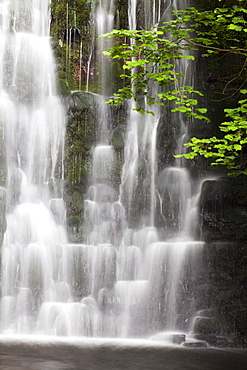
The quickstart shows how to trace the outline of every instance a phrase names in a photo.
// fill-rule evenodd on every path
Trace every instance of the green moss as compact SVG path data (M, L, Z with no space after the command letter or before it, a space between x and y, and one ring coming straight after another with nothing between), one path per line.
M77 230L82 220L84 203L84 194L86 193L88 177L91 171L91 148L96 139L96 118L90 108L90 103L86 96L82 98L78 97L78 94L72 94L70 98L70 107L68 113L68 118L66 139L65 148L65 173L66 183L64 196L67 206L67 219L68 227Z
M63 95L67 95L69 91L78 89L79 85L79 71L81 62L85 64L87 63L91 41L90 26L90 4L85 0L60 0L59 2L52 0L51 5L51 34L53 41L53 45L54 53L57 65L58 87L59 94ZM68 39L69 32L73 33L70 42ZM83 60L80 60L80 54L82 50Z

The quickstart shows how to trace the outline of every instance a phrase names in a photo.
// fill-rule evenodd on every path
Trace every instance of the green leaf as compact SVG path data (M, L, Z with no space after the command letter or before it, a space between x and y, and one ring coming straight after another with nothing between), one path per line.
M191 55L184 55L185 58L191 60L195 60L195 57Z
M196 108L197 111L203 114L207 113L207 109L205 108Z
M191 112L191 108L185 107L186 106L181 106L176 108L175 108L170 111L175 112L180 112L184 113L187 112Z
M228 29L240 32L241 30L242 32L243 27L238 25L232 24L231 23L228 27Z

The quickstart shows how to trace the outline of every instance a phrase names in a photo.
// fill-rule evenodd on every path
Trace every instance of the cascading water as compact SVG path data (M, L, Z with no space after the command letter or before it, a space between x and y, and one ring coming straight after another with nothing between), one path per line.
M64 284L67 274L63 251L67 239L63 226L65 222L66 213L62 198L63 158L63 145L65 126L63 107L56 96L54 66L49 37L49 0L38 0L19 2L6 0L0 3L0 112L1 122L5 125L4 136L7 148L8 181L7 196L7 227L2 248L2 262L1 332L23 333L32 332L36 326L36 322L43 302L55 300ZM57 265L57 258L59 254L64 267L63 272Z
M200 192L200 184L196 185L192 189L192 182L189 174L185 166L185 158L179 158L175 160L174 166L162 169L158 175L157 185L157 189L159 196L161 211L162 216L169 233L173 236L175 231L176 235L187 239L194 238L198 229L198 220L196 212L196 208ZM175 154L185 153L185 149L184 144L189 141L188 128L188 123L182 113L177 113L173 118L172 124L178 126L177 145L175 150ZM194 73L191 62L185 58L178 61L176 65L177 70L183 74L179 82L181 86L194 86ZM162 21L168 21L171 17L170 10L177 11L189 7L189 1L182 1L173 0L165 9L162 16ZM189 53L185 51L184 53Z
M193 241L193 233L197 220L192 218L191 213L195 218L196 208L194 199L199 199L192 196L191 183L188 172L177 163L174 167L166 167L157 174L156 142L157 130L161 119L158 108L154 109L155 117L148 115L143 117L131 110L135 107L135 102L130 102L130 115L125 148L125 154L120 191L120 199L127 210L128 220L132 219L134 225L139 222L139 230L125 228L123 242L138 250L138 264L139 272L129 285L128 294L134 303L138 289L133 289L133 285L145 282L147 287L146 296L148 302L145 302L146 314L145 320L149 322L150 327L157 329L163 328L171 330L177 330L180 319L178 314L181 309L181 298L186 289L183 285L187 259L194 255L199 254L203 243ZM155 213L157 213L157 192L161 207L161 214L164 220L163 238L168 239L162 243L160 236L160 231L154 227ZM189 4L181 4L176 1L172 1L162 10L167 22L171 17L171 11L180 9ZM129 1L129 22L130 28L136 29L137 23L135 18L137 1ZM188 61L184 60L181 65L177 66L184 74L182 85L190 85L192 76L189 72ZM185 138L186 126L180 114L176 118L180 123L180 137ZM151 86L153 96L158 94L158 86ZM186 310L179 315L184 317L186 323ZM160 14L160 2L156 13ZM141 198L141 208L137 200ZM153 2L154 11L157 3ZM145 25L148 21L142 21ZM155 14L152 19L156 19ZM148 23L148 28L152 27ZM131 310L128 315L132 315ZM147 331L148 326L144 326Z
M190 178L186 170L178 166L163 169L159 174L157 183L156 135L160 119L159 109L154 109L155 117L148 115L144 117L134 111L135 103L130 101L121 183L119 195L111 180L115 165L114 150L110 143L110 135L103 146L101 139L93 152L93 179L88 198L85 202L85 228L88 232L86 240L94 246L82 245L81 248L87 250L93 263L91 277L92 287L90 291L95 305L102 312L99 314L103 336L140 337L162 329L175 330L179 327L183 328L188 319L190 309L188 301L193 301L188 285L191 275L188 265L199 256L203 243L194 241L191 237L190 216L192 206ZM137 29L137 13L139 2L129 0L129 29ZM154 228L157 209L157 197L161 203L161 213L164 220L164 230ZM158 21L162 5L155 3L144 6L157 12L150 18ZM173 9L177 9L177 2L163 11L164 13ZM110 120L106 109L101 119ZM148 20L142 20L145 25L151 26ZM152 86L153 94L157 93L157 87ZM185 125L182 120L181 137ZM100 133L104 125L100 125ZM182 299L186 296L186 304ZM182 67L187 70L187 65ZM181 120L180 116L176 119Z
M113 29L114 23L115 0L99 0L99 3L96 9L96 14L97 36L99 36L110 31ZM106 46L105 40L100 38L98 41L99 62L100 68L100 94L106 94L108 84L110 84L113 77L111 73L108 69L110 65L107 59L103 57L102 53ZM110 44L107 45L110 46Z
M1 120L5 123L8 154L7 229L2 250L1 333L12 333L104 337L146 337L158 331L184 329L186 323L193 312L193 282L191 270L195 270L202 243L193 241L190 230L188 200L191 196L190 181L187 172L179 167L163 168L157 176L156 142L157 130L161 118L158 110L155 117L143 117L132 111L133 103L129 104L130 111L127 131L120 191L114 185L113 180L116 163L116 156L111 141L110 129L112 118L106 105L101 110L97 145L92 149L92 182L85 201L84 244L69 244L63 227L66 215L60 184L63 178L62 159L63 155L64 115L60 101L56 96L54 80L54 68L48 36L49 24L48 0L17 3L12 1L3 0L0 6L1 23L0 54ZM96 13L99 33L109 32L113 26L114 1L99 2ZM160 14L171 14L171 5L165 10L160 1L151 1L148 8L152 15L144 22L147 27L159 22ZM136 29L138 0L129 0L129 24L131 29ZM160 207L165 226L159 229L155 228L155 215ZM106 78L102 78L101 89L104 94ZM174 1L173 8L177 8L178 2ZM106 48L101 44L98 49Z

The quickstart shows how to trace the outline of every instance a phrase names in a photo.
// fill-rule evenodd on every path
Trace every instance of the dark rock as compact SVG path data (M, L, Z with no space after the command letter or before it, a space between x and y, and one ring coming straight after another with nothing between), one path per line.
M124 138L122 130L118 128L116 128L112 133L111 139L113 147L117 150L123 150L124 148Z
M245 336L235 336L237 337L233 337L232 340L234 348L247 348L247 337Z
M200 341L196 341L194 342L187 342L183 343L184 348L185 347L192 348L196 348L207 347L207 346L206 342Z
M220 348L231 347L231 345L226 338L222 337L217 337L215 342L214 345L216 347Z
M161 333L159 333L152 339L157 340L167 342L180 345L181 344L185 342L186 342L186 335L184 334L175 334L163 332Z
M177 344L181 344L185 342L186 340L186 335L184 334L173 334L171 340L172 338L172 343Z
M201 215L202 232L204 240L212 242L213 241L226 241L247 240L247 180L246 176L240 176L236 178L226 177L215 180L208 180L203 183L202 188L200 202L199 206Z
M217 341L217 337L215 335L207 334L197 334L193 336L195 337L195 339L202 341L204 341L211 345L214 345Z
M197 333L209 334L213 334L219 332L219 325L216 319L215 318L203 317L198 317L195 321L194 327L194 331Z

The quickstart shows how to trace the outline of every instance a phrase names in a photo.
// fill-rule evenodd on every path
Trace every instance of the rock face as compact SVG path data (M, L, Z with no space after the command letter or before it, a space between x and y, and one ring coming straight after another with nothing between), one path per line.
M231 177L223 177L216 180L209 180L204 182L202 186L202 191L200 201L201 224L203 239L208 242L213 241L223 242L228 241L247 241L247 179L244 177L239 177L235 178Z
M69 236L71 241L83 240L83 231L81 228L83 219L84 207L84 201L92 175L92 160L91 162L92 151L96 143L99 139L99 127L102 123L102 115L99 106L103 109L105 105L101 103L104 97L94 94L80 91L72 93L66 98L67 110L67 131L65 145L65 176L66 180L64 197L67 209L67 225ZM111 143L117 154L117 161L116 168L113 174L114 179L113 182L118 186L120 179L120 174L124 145L124 133L126 126L126 111L123 106L116 107L112 106L108 108L107 123L109 127Z
M201 219L202 238L206 241L204 253L204 262L205 276L204 283L199 287L200 293L198 296L203 308L210 308L214 310L210 317L204 317L199 320L195 326L195 331L203 334L236 333L243 335L247 335L247 312L246 275L247 267L246 263L247 249L247 179L244 177L223 177L216 180L205 181L203 185L199 204Z
M216 318L219 313L219 323L218 334L220 331L227 332L236 332L239 334L247 334L247 318L246 305L247 301L246 286L246 263L247 247L246 243L238 243L217 243L207 244L206 247L205 263L208 273L209 283L208 300L208 304L217 311Z

